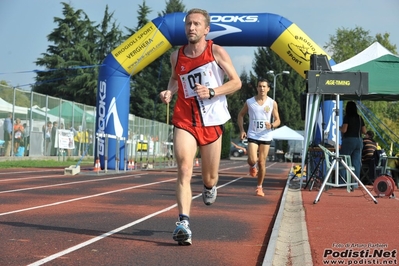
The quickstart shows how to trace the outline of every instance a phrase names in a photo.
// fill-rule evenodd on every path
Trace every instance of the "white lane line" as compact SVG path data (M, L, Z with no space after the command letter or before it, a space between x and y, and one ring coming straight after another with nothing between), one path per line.
M2 179L1 178L0 182L2 182L17 181L33 179L42 179L56 177L60 177L65 175L61 174L63 175L59 174L58 174L56 175L39 176L24 177L20 178L16 178Z
M132 175L118 176L106 178L95 179L89 180L77 181L65 183L58 184L48 185L33 187L17 189L4 191L0 191L0 194L15 192L19 192L22 191L40 189L45 188L62 186L74 184L78 184L85 183L101 181L107 180L118 179L128 177L134 177L144 175L148 175L146 174L140 174L136 175Z
M31 264L28 265L33 266L41 265L48 262L58 258L72 252L89 245L105 238L121 231L137 224L155 216L162 213L170 210L176 207L177 205L178 204L174 204L164 209L144 217L133 222L120 227L115 229L96 237L64 250L42 259Z
M175 204L156 212L142 218L120 227L86 241L59 252L47 257L28 265L29 266L38 266L53 260L82 248L101 240L112 235L128 228L149 219L160 214L168 211L178 206ZM243 178L241 177L224 184L217 187L218 189L222 187L226 186ZM191 198L195 199L203 195L201 193Z
M0 175L9 175L23 173L35 173L39 170L35 171L27 171L11 172L12 171L8 172L6 171L4 172L0 172ZM40 172L44 172L59 171L57 170L62 171L61 169L50 169L40 168Z
M248 164L243 164L245 165L242 165L231 167L221 169L218 171L224 171L234 169L248 167ZM275 165L277 163L275 162L272 163L266 166L266 168L269 168Z
M139 185L125 188L106 192L81 197L68 200L56 202L49 204L41 205L33 207L22 209L7 212L1 213L0 212L0 216L3 216L16 213L33 210L47 207L54 206L67 203L90 198L111 194L128 190L158 184L174 181L177 179L175 177L174 179L170 179L162 181L154 182L146 184Z

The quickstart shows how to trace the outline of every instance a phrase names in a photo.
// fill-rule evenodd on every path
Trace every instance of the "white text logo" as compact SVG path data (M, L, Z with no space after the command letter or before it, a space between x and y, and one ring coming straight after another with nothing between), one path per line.
M99 92L98 113L98 128L97 132L99 135L98 142L97 146L99 155L100 155L104 156L105 152L105 145L103 136L100 136L105 133L104 132L106 124L105 121L106 110L105 106L106 90L106 82L104 81L100 81L99 88Z
M106 105L105 101L106 97L106 81L100 81L99 88L98 116L98 129L97 131L99 135L98 142L97 146L99 155L104 156L105 154L105 143L103 135L108 124L110 118L112 114L114 123L114 129L116 137L122 137L123 133L123 128L120 121L116 106L116 100L114 96L111 101L107 112L105 104Z
M258 16L255 15L251 16L245 16L247 15L241 16L236 16L230 15L220 16L214 15L216 16L211 16L211 23L220 22L228 23L235 22L241 22L245 23L247 22L251 23L259 21L258 20Z

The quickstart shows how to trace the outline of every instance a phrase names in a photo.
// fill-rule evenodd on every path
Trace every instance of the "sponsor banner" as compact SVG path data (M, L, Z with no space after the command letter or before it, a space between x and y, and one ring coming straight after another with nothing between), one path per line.
M300 75L305 78L305 71L310 70L310 58L311 54L327 54L313 41L297 26L297 25L293 24L282 33L275 41L270 48L274 51L286 62ZM327 55L328 61L332 58Z
M117 149L117 138L121 138L126 139L128 131L129 100L130 94L130 77L122 74L116 74L114 70L109 68L102 68L100 71L97 94L96 117L96 134L102 137L97 138L96 147L96 155L98 154L101 166L103 169L105 157L106 159L107 157L109 169L115 169L117 151L120 162L124 160L125 141L120 141L118 152ZM109 136L107 148L106 146L104 134L111 135ZM121 163L120 167L121 171L125 167ZM106 153L106 147L109 152Z
M224 46L249 46L266 46L268 47L293 23L280 15L265 13L210 13L211 22L210 29L207 39L212 39L217 44ZM165 16L156 18L152 21L159 29L172 46L183 45L187 43L187 39L185 35L184 21L186 13L173 13Z
M324 101L323 104L324 115L325 131L325 140L329 143L333 145L335 144L336 140L338 140L338 144L342 143L341 142L341 137L340 132L339 132L337 137L336 132L343 120L343 109L342 111L343 102L341 101L337 104L335 100L331 100L327 101ZM335 109L339 108L338 112L339 118L338 125L336 122L336 114Z
M340 101L338 107L337 105L335 100L330 100L322 102L323 113L324 133L324 137L325 143L328 143L334 146L337 139L339 145L341 142L341 140L340 131L338 136L336 135L336 131L343 119L342 101ZM339 116L338 126L336 120L336 114L335 110L338 108L339 108L338 114Z
M73 149L75 148L74 141L74 132L70 130L65 130L57 129L56 137L55 142L55 148L66 149Z
M145 67L172 47L170 43L153 23L151 22L147 24L118 47L112 51L112 53L116 60L131 76L141 71Z

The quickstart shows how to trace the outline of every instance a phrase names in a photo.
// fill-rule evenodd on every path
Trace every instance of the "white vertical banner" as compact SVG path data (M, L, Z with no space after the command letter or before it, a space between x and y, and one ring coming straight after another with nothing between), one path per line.
M70 130L62 130L58 129L57 132L56 136L55 145L56 148L65 149L73 149L75 148L74 141L74 132Z

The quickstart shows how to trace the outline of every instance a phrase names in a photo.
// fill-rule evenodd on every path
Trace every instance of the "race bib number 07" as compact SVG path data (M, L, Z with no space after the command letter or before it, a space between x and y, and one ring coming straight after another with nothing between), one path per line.
M209 88L214 88L218 86L214 75L212 70L210 69L205 70L207 71L198 71L196 72L194 71L190 73L184 75L180 75L180 79L182 83L185 98L188 98L197 96L197 94L195 90L196 83L201 84Z

